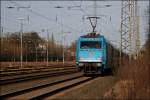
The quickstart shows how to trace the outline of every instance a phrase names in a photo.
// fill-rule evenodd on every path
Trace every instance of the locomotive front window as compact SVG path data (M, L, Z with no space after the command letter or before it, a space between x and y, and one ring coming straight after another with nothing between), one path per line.
M85 42L81 42L80 47L82 49L86 49L93 48L100 49L101 47L101 42L99 41L83 41Z

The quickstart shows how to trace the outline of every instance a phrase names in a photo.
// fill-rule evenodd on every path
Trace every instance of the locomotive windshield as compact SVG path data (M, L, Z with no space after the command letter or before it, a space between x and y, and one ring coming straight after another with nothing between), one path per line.
M81 41L80 48L83 49L92 49L90 48L100 49L101 47L101 42L99 41L83 41L82 43Z

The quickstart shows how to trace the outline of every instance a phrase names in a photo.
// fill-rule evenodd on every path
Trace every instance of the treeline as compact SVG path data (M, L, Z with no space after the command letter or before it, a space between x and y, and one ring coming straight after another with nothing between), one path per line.
M63 57L63 48L64 50L64 56L65 60L74 60L74 53L75 49L74 46L67 47L63 47L63 46L55 42L53 35L53 33L50 39L48 40L40 37L37 32L27 32L22 34L22 49L23 61L46 61L48 56L48 60L51 61L62 61ZM6 35L5 36L0 38L1 43L0 48L0 61L20 61L21 49L21 38L20 33L16 33L18 32L14 33L10 33ZM74 43L71 44L74 45Z

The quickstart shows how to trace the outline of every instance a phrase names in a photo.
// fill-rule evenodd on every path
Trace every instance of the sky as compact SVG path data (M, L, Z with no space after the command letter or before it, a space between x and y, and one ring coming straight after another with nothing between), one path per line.
M81 0L75 1L56 1L52 0L48 1L19 1L10 0L12 1L6 0L8 1L1 1L1 25L4 29L4 33L9 32L19 32L20 30L20 22L19 18L24 18L23 24L23 31L26 32L34 31L39 33L40 37L47 38L47 32L51 38L52 33L53 33L55 40L55 42L60 43L62 43L63 39L65 39L65 45L70 45L70 43L76 40L79 36L83 35L92 31L92 29L89 21L86 17L93 16L94 12L94 10L93 1L79 1ZM96 15L100 17L97 22L97 26L96 29L97 33L104 35L107 39L112 41L112 44L117 45L115 46L119 47L120 38L120 34L119 29L120 31L121 13L121 1L113 1L109 0L111 1L96 1ZM148 0L146 1L139 1L138 4L138 10L139 8L138 14L140 17L140 39L143 45L146 39L146 29L147 25L145 11L149 6L149 2ZM106 5L111 5L110 7L106 7ZM9 8L7 7L15 7L13 8ZM25 7L26 8L21 8L21 7Z

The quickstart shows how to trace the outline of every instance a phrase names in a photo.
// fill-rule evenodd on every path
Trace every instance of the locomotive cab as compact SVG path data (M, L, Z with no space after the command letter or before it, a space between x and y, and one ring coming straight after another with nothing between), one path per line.
M97 34L99 35L85 36L81 36L76 42L76 65L78 69L82 71L86 74L100 74L104 71L106 64L106 45L105 38L101 35Z

